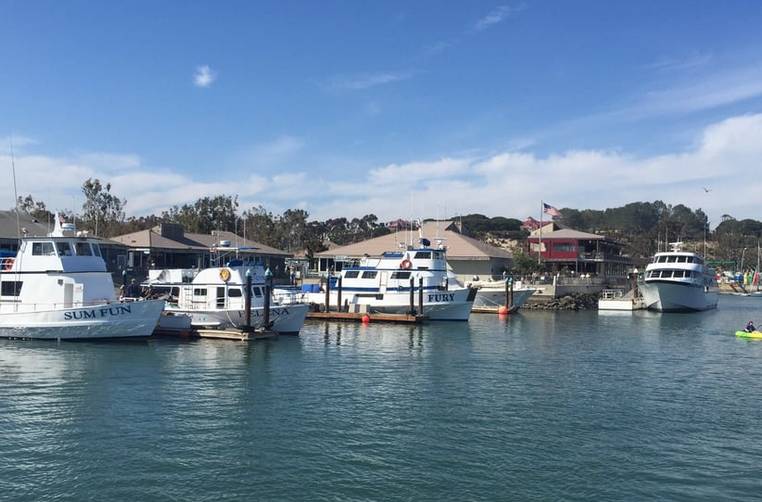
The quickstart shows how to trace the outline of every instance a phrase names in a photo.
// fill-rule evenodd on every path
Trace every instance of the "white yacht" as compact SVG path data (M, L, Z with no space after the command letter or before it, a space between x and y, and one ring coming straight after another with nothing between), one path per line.
M506 280L501 280L497 281L493 280L486 281L482 280L475 280L469 285L477 289L474 305L475 308L496 308L506 305ZM523 306L526 302L537 290L524 286L521 281L515 281L513 285L512 299L512 303L509 307L509 312L514 313Z
M238 328L245 325L245 289L247 272L252 274L251 309L251 325L255 328L264 328L265 314L264 296L265 292L265 274L261 265L247 265L239 260L232 260L228 266L207 268L202 270L192 269L170 269L149 271L149 279L142 286L149 288L152 295L164 295L168 296L165 314L172 314L161 318L159 328L172 330L172 317L185 314L191 317L191 326L195 328L219 329ZM298 302L294 296L275 289L271 294L270 309L270 329L280 334L298 334L302 328L309 308L307 304Z
M423 297L423 315L430 320L445 320L468 321L476 293L476 289L464 286L448 276L445 246L440 242L437 248L432 248L429 239L420 238L421 245L417 248L410 247L402 251L386 252L379 258L366 257L340 271L342 308L353 312L386 313L404 314L410 311L412 286L414 310L419 308L419 293L422 279ZM306 294L310 302L325 307L325 291ZM338 281L334 281L329 293L329 301L333 308L339 303Z
M22 237L16 258L3 258L0 262L0 336L18 338L73 339L148 337L154 331L165 303L159 300L126 302L117 300L111 275L106 268L97 239L88 238L86 234L78 233L72 223L62 223L56 214L55 230L46 237Z
M705 265L703 258L699 254L681 251L682 242L671 243L672 251L657 253L654 257L653 262L647 265L641 292L647 308L662 312L682 312L701 311L716 308L718 302L719 290L713 270Z

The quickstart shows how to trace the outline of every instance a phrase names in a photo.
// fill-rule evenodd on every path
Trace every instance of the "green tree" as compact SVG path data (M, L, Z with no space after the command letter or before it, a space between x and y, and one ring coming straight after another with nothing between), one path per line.
M102 184L99 179L88 178L82 185L82 189L85 199L82 218L84 225L98 235L109 237L116 234L125 218L124 208L127 201L111 193L111 183Z

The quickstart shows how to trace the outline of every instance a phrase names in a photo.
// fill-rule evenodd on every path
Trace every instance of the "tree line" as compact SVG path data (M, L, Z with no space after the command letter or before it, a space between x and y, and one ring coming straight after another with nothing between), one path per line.
M173 206L157 215L127 217L125 211L127 200L114 194L110 183L90 178L82 184L84 202L80 212L64 214L69 219L76 219L78 226L102 237L109 237L151 228L163 223L179 223L189 232L210 234L213 230L231 231L263 244L296 253L303 252L310 256L333 245L345 245L392 232L372 213L359 218L332 218L324 220L311 219L309 213L302 209L289 209L277 215L262 206L241 209L237 196L223 194L199 198L196 202ZM604 210L561 208L559 223L570 228L604 235L623 242L626 252L635 258L646 259L659 249L665 249L666 242L683 241L697 243L709 242L708 255L712 258L737 261L747 250L755 249L762 236L762 222L752 219L737 220L726 213L717 227L711 231L706 213L700 208L694 210L682 204L672 205L657 200L653 202L636 202ZM464 234L484 240L495 238L522 241L528 234L518 219L499 216L491 218L481 214L471 214L456 218ZM52 214L44 202L27 195L18 199L18 207L42 222L52 221ZM749 256L757 254L749 250Z

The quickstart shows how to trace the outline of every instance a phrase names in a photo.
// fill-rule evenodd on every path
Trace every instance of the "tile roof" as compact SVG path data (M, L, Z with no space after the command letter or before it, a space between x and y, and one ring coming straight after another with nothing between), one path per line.
M230 241L232 246L243 248L249 248L252 253L265 255L280 256L289 256L293 254L251 240L245 239L231 232L225 231L213 231L213 234L205 234L186 232L181 237L171 238L161 235L159 226L149 229L113 237L112 240L120 242L129 247L138 248L151 248L172 250L205 251L224 240Z
M429 221L423 223L423 236L429 239L434 245L438 236L442 238L447 248L448 259L457 260L488 260L492 258L511 259L512 255L509 251L483 242L459 233L453 221ZM399 243L410 239L408 230L397 233L393 233L356 243L334 248L317 254L317 256L330 257L338 256L359 257L365 254L372 256L378 256L387 251L394 251L400 248ZM418 243L418 231L413 231L414 244Z

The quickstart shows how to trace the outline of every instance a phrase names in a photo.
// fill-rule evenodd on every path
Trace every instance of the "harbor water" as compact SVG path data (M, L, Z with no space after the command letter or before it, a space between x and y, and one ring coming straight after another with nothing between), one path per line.
M738 339L733 334L750 319L762 322L762 298L721 297L719 310L696 314L573 312L524 312L502 320L493 315L473 315L470 323L434 323L417 326L308 323L301 335L251 343L211 340L154 339L138 342L78 342L0 340L0 500L82 500L759 500L762 495L762 398L762 342Z

